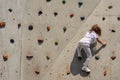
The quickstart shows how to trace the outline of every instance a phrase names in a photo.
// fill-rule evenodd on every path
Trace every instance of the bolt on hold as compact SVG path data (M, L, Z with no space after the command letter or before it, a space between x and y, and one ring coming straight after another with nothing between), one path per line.
M50 26L47 26L47 31L49 32L51 28Z
M7 10L10 12L14 11L10 8Z
M52 0L46 0L46 2L50 2Z
M71 15L70 13L70 18L73 18L74 16L73 12Z
M115 52L113 50L112 54L111 59L114 60L116 59Z
M63 27L63 32L65 33L67 29L66 27Z
M83 2L78 2L78 7L80 8L83 4Z
M66 0L63 0L62 3L65 4L66 2Z
M28 52L26 56L27 59L30 60L34 57L33 56L31 52Z
M3 60L6 61L8 60L8 54L6 53L4 54L3 55Z
M4 28L6 25L6 23L4 22L0 22L0 28Z
M100 56L95 56L95 59L98 60L100 59Z
M81 21L85 20L85 17L83 16L79 18L81 19Z
M117 20L120 21L120 17L117 17Z
M111 5L107 7L109 8L107 9L112 9L114 7Z
M107 70L104 70L104 76L108 75L107 74Z
M42 15L43 13L44 12L40 11L38 12L38 16Z
M44 39L43 38L39 38L38 40L38 44L41 45L44 41Z
M21 23L18 24L18 30L21 26Z

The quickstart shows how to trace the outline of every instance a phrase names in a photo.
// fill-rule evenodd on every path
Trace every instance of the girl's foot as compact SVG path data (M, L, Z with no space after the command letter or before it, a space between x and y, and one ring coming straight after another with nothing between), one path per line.
M88 67L83 66L82 69L82 71L84 71L88 73L92 72L91 71Z

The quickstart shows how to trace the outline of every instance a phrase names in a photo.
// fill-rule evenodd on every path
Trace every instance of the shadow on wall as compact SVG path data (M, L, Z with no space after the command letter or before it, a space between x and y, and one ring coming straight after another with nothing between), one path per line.
M75 53L73 57L73 60L72 60L70 69L72 74L74 75L78 75L79 74L84 77L88 76L90 74L85 72L84 72L80 69L82 68L84 61L85 63L86 58L87 58L85 53L83 49L81 50L82 56L82 60L79 60L78 58L77 51L75 51ZM96 50L96 48L97 42L93 43L95 44L92 44L90 48L91 48L92 55L95 56L101 49L105 47L106 46L102 46Z

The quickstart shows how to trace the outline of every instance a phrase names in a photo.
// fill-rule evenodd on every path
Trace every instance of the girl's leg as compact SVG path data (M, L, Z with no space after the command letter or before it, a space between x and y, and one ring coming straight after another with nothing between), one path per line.
M87 56L87 58L83 65L82 70L88 72L92 71L88 68L88 66L89 62L92 57L91 51L89 45L87 45L85 44L83 48Z
M83 48L87 56L87 58L84 64L82 64L86 67L87 67L90 61L90 60L92 57L91 51L89 47L85 47Z

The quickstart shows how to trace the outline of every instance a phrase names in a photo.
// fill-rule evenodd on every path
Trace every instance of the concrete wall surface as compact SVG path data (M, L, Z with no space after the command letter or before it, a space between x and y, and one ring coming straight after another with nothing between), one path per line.
M120 32L119 33L120 27L120 9L119 11L120 0L0 0L0 42L1 40L0 47L0 80L120 80L119 73L120 75L120 69L119 65L120 57L119 50L120 52L120 40L119 36ZM79 61L77 58L76 47L77 49L78 42L85 34L94 24L98 24L102 30L102 34L101 38L107 41L107 46L103 47L98 43L91 48L93 56L88 67L92 70L91 71L90 75L82 71L81 70L82 65L86 58L86 56L83 51L83 60ZM95 59L96 55L97 56L101 57L97 60Z

